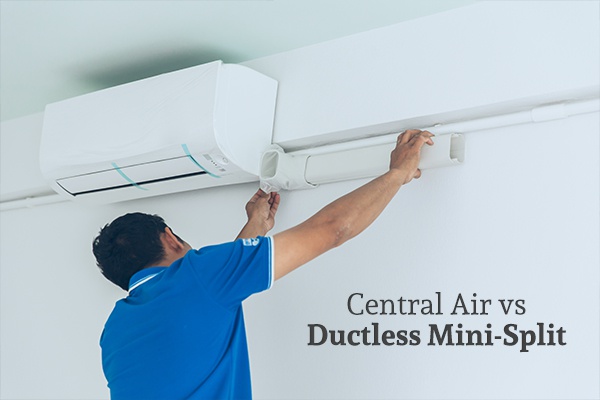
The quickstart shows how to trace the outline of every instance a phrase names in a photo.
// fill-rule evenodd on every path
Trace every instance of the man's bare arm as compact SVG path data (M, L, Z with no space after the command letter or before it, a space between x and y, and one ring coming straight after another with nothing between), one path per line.
M275 279L279 279L300 266L329 250L340 245L360 233L376 219L398 191L401 186L409 182L414 178L419 178L421 173L418 167L420 156L420 150L425 143L433 146L432 134L426 131L410 130L399 136L396 147L391 155L390 168L388 172L331 203L303 223L274 236L275 262Z
M280 201L280 196L276 193L267 194L259 189L253 196L246 205L246 211L248 218L248 220L236 238L236 240L242 238L253 238L259 236L263 236L274 227L275 217Z

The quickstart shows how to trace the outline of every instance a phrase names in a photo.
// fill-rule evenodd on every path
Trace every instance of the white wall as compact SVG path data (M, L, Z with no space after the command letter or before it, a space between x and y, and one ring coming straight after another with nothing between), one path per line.
M423 178L405 187L383 214L364 234L279 281L271 291L252 297L245 305L256 398L598 398L599 361L598 290L599 117L597 113L554 122L468 134L468 159L464 166L429 171ZM122 292L105 281L95 268L89 245L101 225L123 213L136 210L161 214L178 233L197 247L233 238L244 221L243 205L256 188L251 184L174 195L95 208L65 203L1 213L1 397L8 399L42 398L89 399L108 397L101 371L98 338L105 319ZM471 328L482 328L489 322L497 329L514 322L524 329L534 328L536 322L553 323L566 329L566 347L532 347L528 354L499 344L485 348L416 346L412 347L308 347L308 324L320 323L331 329L361 329L374 321L389 329L420 329L425 343L427 323L463 323ZM372 298L432 298L437 290L444 294L444 316L351 316L345 308L349 294L359 291ZM331 200L358 186L360 182L348 182L284 194L275 232L298 223ZM461 291L469 299L473 291L481 298L525 298L527 314L505 317L496 303L488 316L450 316L451 298Z
M274 130L274 141L286 149L315 145L324 142L399 131L415 126L426 127L434 124L510 112L544 103L597 95L600 85L600 44L599 3L586 1L486 1L473 5L243 63L280 81Z
M420 179L403 188L378 221L362 235L279 281L271 291L253 297L245 304L255 394L256 398L599 398L599 350L599 150L599 113L550 122L467 134L467 157L464 166L429 171ZM124 293L103 279L94 265L90 242L103 224L128 211L160 213L178 234L197 247L232 239L244 222L243 206L257 185L249 184L185 193L99 207L66 203L2 212L0 219L0 397L4 399L92 399L108 397L100 367L99 334L114 302ZM297 81L305 74L286 62L300 53L311 59L324 51L321 47L313 54L309 48L254 62L256 68L282 75L276 129L278 139L294 145L301 133L312 140L343 130L347 120L356 128L411 116L378 109L385 96L356 109L356 102L335 103L333 91L318 99L318 90L304 90L306 108L295 109ZM521 329L534 329L537 322L553 323L566 329L567 346L532 347L527 354L499 343L486 347L426 346L428 324L460 323L471 329L482 329L490 322L499 336L505 323L517 323ZM545 85L535 81L539 74L534 60L513 72L536 82L509 90L510 81L496 79L489 98L473 101L478 82L490 71L472 71L460 107L474 107L513 101L512 107L528 96L544 98L552 88L567 94L579 83L588 85L580 93L593 91L598 79L587 75L589 65L563 69L548 66L554 79ZM308 346L308 324L319 323L331 329L360 329L377 321L384 329L421 329L422 344L412 347ZM349 294L359 291L372 298L433 298L435 291L443 292L443 316L352 316L345 306ZM353 181L284 194L274 233L292 226L363 182ZM474 291L481 298L525 298L527 314L504 316L497 302L491 306L489 316L450 316L452 301L460 291L468 300ZM39 136L39 118L34 116L10 123L11 135L5 135L7 124L2 123L2 161L21 143L19 134ZM445 98L426 106L430 92L413 91L412 98L420 99L419 115L452 112L446 106L461 93L439 93ZM560 47L589 46L581 26L597 28L597 18L580 22L577 29L560 31L566 36ZM330 43L330 51L353 52L350 41ZM531 52L530 57L550 57L550 50ZM597 48L588 59L592 66L598 65ZM303 114L292 131L283 129ZM319 118L324 110L332 116L327 122ZM15 167L13 173L26 179L23 171ZM463 54L476 60L477 52ZM560 20L555 12L546 17ZM407 33L398 26L398 36ZM418 80L428 75L421 70ZM325 62L335 64L336 56Z
M39 113L22 118L2 122L1 128L2 142L3 147L0 162L0 201L8 201L42 193L54 193L44 179L40 171L39 152L44 113Z
M422 179L405 187L376 222L363 235L286 277L268 294L256 296L247 302L247 318L256 394L266 398L375 398L496 399L513 398L576 399L598 398L599 354L599 191L599 117L598 113L556 122L467 134L468 158L464 166L428 171ZM520 329L535 329L537 321L566 328L566 347L531 347L527 354L499 342L490 347L428 347L428 324L464 323L466 329L484 329L489 322L498 336L506 323L517 323ZM308 347L308 324L320 323L331 329L361 329L375 322L391 330L421 329L422 345L411 347L326 346ZM352 316L345 307L349 295L358 291L373 299L422 298L434 299L436 290L443 293L443 316ZM290 226L317 210L323 204L357 186L357 182L326 186L314 191L299 191L285 197L277 228ZM462 293L467 301L476 292L479 298L495 299L488 316L450 316L456 294ZM527 312L521 316L504 316L496 298L525 299Z

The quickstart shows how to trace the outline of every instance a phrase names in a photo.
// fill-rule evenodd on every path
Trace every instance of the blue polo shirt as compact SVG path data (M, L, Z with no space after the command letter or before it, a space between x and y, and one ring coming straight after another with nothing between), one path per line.
M103 367L112 399L251 399L250 371L242 305L242 301L252 294L271 288L273 278L273 247L271 237L258 237L192 250L168 267L151 267L138 272L131 278L129 296L117 302L106 324L100 341Z

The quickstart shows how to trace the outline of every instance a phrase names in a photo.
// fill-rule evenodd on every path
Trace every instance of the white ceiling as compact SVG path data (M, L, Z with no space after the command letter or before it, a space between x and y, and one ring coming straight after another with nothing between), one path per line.
M289 0L255 1L251 0L175 1L52 1L0 0L0 98L1 119L5 120L43 111L45 104L138 79L218 59L236 63L376 28L474 3L476 0Z

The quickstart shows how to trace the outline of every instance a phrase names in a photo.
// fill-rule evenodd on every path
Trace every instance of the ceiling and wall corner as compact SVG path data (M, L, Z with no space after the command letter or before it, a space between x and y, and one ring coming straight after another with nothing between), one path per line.
M215 60L237 63L373 29L475 3L475 0L379 0L375 2L365 0L223 1L24 1L1 0L0 5L0 59L1 117L3 121L43 111L46 104L131 81Z

